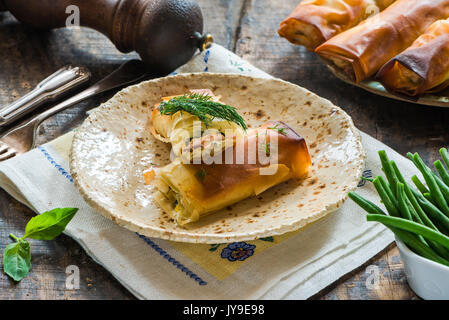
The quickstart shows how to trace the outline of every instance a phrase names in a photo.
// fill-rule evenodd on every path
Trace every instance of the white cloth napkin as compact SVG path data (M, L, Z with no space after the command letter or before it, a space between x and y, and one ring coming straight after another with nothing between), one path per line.
M392 242L394 238L391 232L379 224L366 222L364 212L351 201L347 201L342 208L302 231L287 236L220 246L180 244L162 240L145 238L116 225L91 209L83 200L74 186L69 172L68 155L73 134L69 133L28 153L0 164L0 186L15 198L38 213L58 207L75 207L81 208L65 232L78 242L94 260L105 268L132 293L138 298L147 299L306 299L334 282L347 273L362 265ZM270 77L219 45L215 45L210 49L196 56L191 61L176 72L219 72L240 73L263 77ZM404 171L406 178L412 175L413 167L406 159L375 139L362 133L364 146L367 152L365 176L373 176L381 173L376 151L385 149ZM233 262L226 258L226 251L245 245L249 255L246 260ZM371 184L361 182L357 192L376 203L378 198ZM213 260L223 262L211 266Z

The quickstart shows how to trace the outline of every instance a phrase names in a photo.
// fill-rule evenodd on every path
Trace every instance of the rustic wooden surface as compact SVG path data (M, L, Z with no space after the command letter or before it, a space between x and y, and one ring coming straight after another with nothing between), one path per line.
M298 0L273 1L269 0L200 0L208 31L213 33L217 42L225 46L272 75L295 83L313 91L340 106L352 116L356 125L362 130L389 145L402 154L408 151L418 151L428 163L438 157L438 149L449 141L447 125L449 118L449 110L418 106L379 97L338 81L320 62L314 55L279 38L276 32L279 23L296 5ZM91 30L61 30L38 32L21 25L8 13L0 14L0 105L5 105L27 92L45 76L66 64L85 65L93 72L95 81L115 68L124 60L135 55L122 55L101 35ZM101 267L92 261L74 241L64 235L53 242L32 241L33 267L29 277L16 284L0 272L0 299L133 299L132 295ZM417 299L408 286L397 248L393 245L361 267L313 297L313 299ZM31 211L11 198L4 191L0 191L0 247L1 251L10 241L7 236L10 232L21 234L28 219L34 215ZM92 99L57 115L45 122L40 131L40 142L49 141L79 124L85 118L85 111L111 96L105 95L99 98ZM70 265L78 265L81 271L81 289L74 291L65 288L65 268ZM372 265L377 266L380 272L380 284L369 290L366 284L368 278L367 267Z

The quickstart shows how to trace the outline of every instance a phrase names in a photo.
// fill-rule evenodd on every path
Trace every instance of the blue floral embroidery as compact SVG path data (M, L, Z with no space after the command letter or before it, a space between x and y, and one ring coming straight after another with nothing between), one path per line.
M237 261L243 261L250 257L254 254L254 250L257 246L242 242L237 242L235 243L229 244L227 247L222 250L221 255L222 259L227 259L232 262Z
M371 179L373 176L372 170L365 170L362 175L362 176L362 180L359 182L358 187L362 187L366 185L366 180L365 179L369 179ZM363 178L365 178L364 180Z
M204 61L206 65L205 70L204 68L204 72L208 72L209 71L209 67L208 65L210 54L210 50L207 50L204 57Z
M235 67L236 68L240 71L243 72L245 71L243 67L244 63L242 62L236 61L234 60L230 60L229 62L231 66Z
M259 240L269 242L274 242L274 238L271 236L263 238L259 238Z

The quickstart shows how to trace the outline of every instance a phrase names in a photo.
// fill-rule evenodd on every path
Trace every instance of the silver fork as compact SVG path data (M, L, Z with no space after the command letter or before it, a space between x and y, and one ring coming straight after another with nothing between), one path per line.
M121 65L118 69L97 83L65 101L24 122L1 135L0 140L0 161L6 160L23 153L27 152L35 147L36 136L39 125L45 120L53 115L95 95L117 88L123 87L139 81L149 77L148 73L143 62L139 60L130 60Z

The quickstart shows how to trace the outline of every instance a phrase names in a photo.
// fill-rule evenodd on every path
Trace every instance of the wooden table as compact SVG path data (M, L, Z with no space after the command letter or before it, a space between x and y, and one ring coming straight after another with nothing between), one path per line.
M418 151L427 162L433 162L438 157L438 149L449 141L449 132L446 128L449 120L449 110L413 105L376 96L341 82L331 75L314 54L307 52L304 48L294 46L278 36L276 31L280 21L296 6L298 0L200 0L208 31L213 33L216 41L270 74L302 86L330 100L350 114L358 128L382 141L402 154L408 151ZM10 103L28 91L41 80L61 66L68 64L87 66L94 74L95 81L114 69L124 60L134 55L122 55L101 34L85 29L38 32L21 25L9 13L0 14L0 105ZM77 243L64 235L53 241L32 241L33 261L31 274L17 285L0 272L0 299L134 299L115 279L87 256ZM393 245L361 267L313 297L315 299L417 299L408 286L397 248ZM10 232L21 234L33 213L4 192L0 190L0 247L1 251L10 241L7 236ZM90 100L57 115L45 122L40 131L40 142L48 141L77 126L85 117L85 111L108 99L111 95L105 95L99 98ZM65 268L70 265L78 265L81 271L81 290L68 291L65 286ZM367 289L366 282L370 274L365 271L369 265L378 266L380 273L380 284L372 289Z

